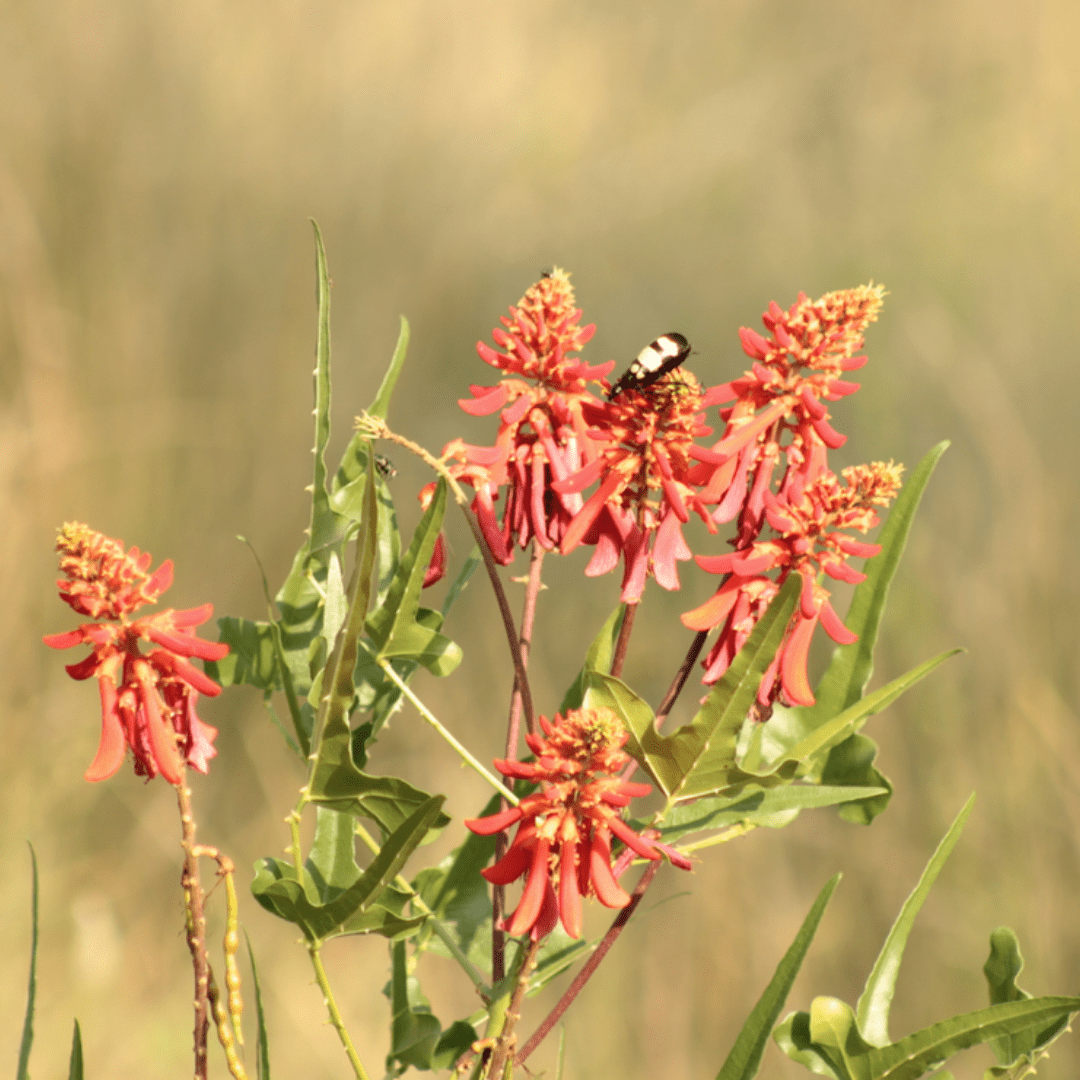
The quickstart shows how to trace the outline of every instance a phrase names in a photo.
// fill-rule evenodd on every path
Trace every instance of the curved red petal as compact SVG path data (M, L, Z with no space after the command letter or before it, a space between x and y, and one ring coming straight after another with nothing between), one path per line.
M96 782L106 779L114 774L123 762L126 746L126 741L123 729L118 713L118 697L115 683L110 678L101 678L99 683L102 712L102 729L98 750L92 763L83 776L87 781Z
M578 883L577 863L576 856L578 844L563 842L560 854L559 913L562 924L568 935L576 939L581 938L582 924L582 903Z
M507 932L514 936L521 935L530 929L539 916L544 897L545 888L549 882L548 859L551 844L546 840L540 839L536 845L529 870L529 876L520 902L507 928Z
M610 864L610 843L605 829L598 829L594 835L589 853L590 880L596 895L602 904L610 908L624 908L630 903L630 897L614 878Z

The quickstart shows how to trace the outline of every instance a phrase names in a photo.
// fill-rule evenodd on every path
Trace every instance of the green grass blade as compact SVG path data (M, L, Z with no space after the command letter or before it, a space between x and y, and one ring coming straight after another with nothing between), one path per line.
M257 1025L256 1060L256 1074L257 1080L270 1080L270 1072L268 1050L268 1042L263 1003L255 959L249 939L245 930L245 935L252 975L255 998Z
M840 879L838 873L826 885L819 894L790 947L781 960L773 976L740 1032L725 1062L717 1075L716 1080L750 1080L757 1075L766 1044L775 1025L823 915Z
M29 1080L28 1063L33 1040L33 1021L36 993L36 959L39 931L39 885L36 855L32 844L28 844L32 862L32 930L31 951L26 1010L21 1041L17 1075L17 1080Z
M68 1080L84 1080L84 1068L80 1026L77 1019L75 1020L69 1064Z

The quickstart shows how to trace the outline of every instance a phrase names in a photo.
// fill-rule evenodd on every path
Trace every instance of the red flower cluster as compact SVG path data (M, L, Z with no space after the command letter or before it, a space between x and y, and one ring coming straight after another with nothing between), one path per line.
M458 403L473 416L502 411L499 431L493 447L476 447L454 439L442 452L454 475L472 485L477 493L473 506L496 560L512 562L515 544L524 548L534 536L545 549L567 552L583 543L597 547L585 573L591 576L606 573L624 559L623 600L637 603L651 572L665 589L679 588L675 563L692 557L680 531L692 510L715 532L706 506L716 485L712 476L725 459L693 445L694 439L710 434L702 410L715 400L689 373L673 372L646 390L628 389L608 403L586 390L586 383L609 375L613 361L593 368L573 356L593 335L594 325L582 327L567 273L556 268L531 287L492 335L501 352L481 342L477 347L481 358L510 375L494 387L472 386L473 397ZM494 503L503 485L508 489L501 523L497 519ZM600 487L586 502L580 493L599 479Z
M827 454L846 441L830 424L828 404L859 389L842 376L864 365L863 334L882 306L884 291L872 285L834 292L814 302L802 294L787 312L773 303L763 319L769 338L744 327L740 332L743 348L755 363L740 379L705 390L691 373L677 368L645 387L628 386L608 402L585 389L590 378L609 390L610 364L592 368L572 355L592 337L594 326L582 327L567 274L557 269L530 288L493 336L501 351L479 342L480 357L509 374L495 387L472 386L473 397L459 403L473 416L502 411L494 447L477 447L455 439L443 451L452 472L477 490L473 506L495 558L507 564L531 539L565 554L584 543L595 547L586 574L603 575L623 561L622 601L637 604L650 574L665 589L679 589L677 563L693 557L681 529L694 513L713 534L718 525L738 520L731 554L697 558L702 569L727 575L713 599L682 617L691 630L723 629L706 659L705 684L719 680L779 587L793 570L804 577L802 602L759 693L762 706L782 696L791 705L814 701L806 676L806 654L817 623L840 643L853 639L829 604L829 592L817 580L818 571L847 582L863 579L846 559L871 557L879 548L846 537L839 529L869 530L879 522L873 507L887 505L898 489L901 468L889 462L844 470L843 481L828 469ZM695 441L712 435L703 410L724 403L722 437L709 447ZM505 485L507 492L501 525L494 504Z
M617 775L631 760L621 748L629 737L613 711L604 708L571 710L550 720L538 718L543 734L524 736L536 759L532 762L496 760L495 767L507 777L526 779L540 784L540 790L526 797L518 806L488 817L464 821L471 832L490 836L518 823L517 832L505 856L481 874L491 883L505 885L527 874L522 899L505 927L511 935L530 933L535 939L547 935L560 918L568 935L579 938L582 926L582 896L595 895L606 907L623 908L631 898L618 884L611 866L612 834L639 856L654 860L670 849L637 835L619 816L632 798L648 794L652 786L624 781ZM684 857L678 864L690 867Z
M98 678L102 708L102 734L96 757L84 777L90 781L104 780L118 771L128 745L134 754L136 774L151 778L160 773L171 784L181 784L185 763L204 773L216 752L212 744L217 729L201 722L195 712L198 693L215 696L222 688L185 659L222 660L229 646L200 640L191 630L212 617L212 604L184 611L167 610L129 622L130 613L147 604L155 603L172 582L173 564L168 560L150 575L151 555L134 548L125 553L122 543L108 538L80 523L67 523L59 531L57 546L63 578L58 582L61 598L80 614L95 620L67 633L45 636L45 644L59 650L86 643L94 649L87 658L66 668L73 679ZM144 639L158 646L144 655L138 645Z
M863 331L876 317L885 295L880 287L865 286L831 293L813 303L803 293L786 313L773 303L763 320L771 341L744 327L740 332L744 349L755 362L752 369L723 389L724 399L735 403L720 412L728 427L715 452L738 453L727 460L732 479L713 516L720 523L738 518L738 532L728 555L696 558L703 570L728 575L710 601L681 616L686 627L701 631L722 625L720 636L705 660L707 685L719 680L788 575L794 570L803 576L802 599L775 660L759 686L758 701L766 706L780 695L791 705L811 705L814 700L805 669L812 634L819 621L833 639L845 645L855 640L831 607L828 590L816 581L819 569L839 581L858 582L866 577L846 564L849 557L871 558L880 547L855 541L838 530L851 527L865 533L879 522L873 507L887 505L899 490L901 467L888 462L844 469L843 483L827 468L827 450L841 446L846 439L832 428L824 401L834 401L859 389L839 376L864 365L867 357L854 355L863 343ZM766 523L777 535L771 540L758 539ZM773 492L775 471L782 456L786 465Z

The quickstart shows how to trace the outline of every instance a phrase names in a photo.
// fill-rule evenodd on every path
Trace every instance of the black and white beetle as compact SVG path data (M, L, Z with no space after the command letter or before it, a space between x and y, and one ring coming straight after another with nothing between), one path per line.
M657 382L662 376L681 365L690 356L691 346L682 334L673 332L662 335L641 351L625 373L621 375L608 393L608 401L612 400L619 394L628 389L642 390Z

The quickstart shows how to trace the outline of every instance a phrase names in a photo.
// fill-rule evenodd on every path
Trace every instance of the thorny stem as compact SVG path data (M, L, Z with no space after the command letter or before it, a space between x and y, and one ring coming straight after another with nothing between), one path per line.
M542 585L541 574L545 550L534 537L532 547L532 553L523 608L520 638L520 650L522 667L527 671L534 625L537 599ZM503 913L505 894L504 887L498 884L493 891L492 958L492 983L497 984L505 975L504 947L505 939L504 932L499 926ZM522 695L516 679L508 718L505 760L517 760L522 706ZM502 832L497 835L495 857L496 861L502 858L507 848L507 832ZM500 802L500 812L508 809L508 802L503 798Z
M610 675L620 678L626 655L638 605L634 604L626 604L610 670Z
M520 801L511 791L490 773L474 755L446 728L411 690L395 671L388 660L380 660L379 665L387 675L399 688L420 713L457 752L463 760L488 781L504 797L516 806Z
M492 1080L501 1080L507 1063L511 1057L516 1043L516 1026L520 1018L520 1007L528 986L529 978L535 966L541 940L531 940L519 970L517 983L505 1015L503 1027L497 1038L496 1044L485 1074Z
M317 982L323 993L326 1006L332 1023L336 1030L358 1080L369 1080L346 1028L329 983L320 955L321 942L309 942L307 946L311 959Z
M190 793L181 777L181 782L175 785L181 817L184 864L181 882L184 896L188 947L192 955L195 981L194 1064L194 1080L207 1080L207 1039L209 1024L209 1001L210 967L205 941L206 924L202 892L200 884L195 840L196 828L191 808Z
M462 510L481 552L500 612L514 667L516 683L520 690L527 726L530 732L534 731L535 724L531 691L523 663L512 613L492 554L474 513L469 508L469 501L460 485L443 462L432 455L420 445L392 431L384 421L365 412L357 418L356 429L370 438L381 438L394 442L415 454L447 481L457 503Z
M658 871L660 861L649 863L632 894L630 903L620 911L606 934L559 1001L516 1056L514 1064L521 1065L558 1022L596 970L630 919Z

